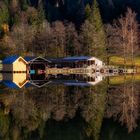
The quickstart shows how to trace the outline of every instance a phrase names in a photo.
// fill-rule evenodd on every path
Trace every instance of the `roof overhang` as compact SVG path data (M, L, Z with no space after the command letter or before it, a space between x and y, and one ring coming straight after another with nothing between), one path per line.
M45 61L50 63L51 61L45 58L39 56L39 57L34 58L29 61L28 62L28 63L32 63L33 62L38 60L36 59L41 59Z

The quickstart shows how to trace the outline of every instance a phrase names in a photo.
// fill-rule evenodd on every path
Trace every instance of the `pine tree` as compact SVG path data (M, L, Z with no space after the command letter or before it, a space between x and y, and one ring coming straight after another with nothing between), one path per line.
M42 23L45 18L45 12L44 8L43 1L39 1L38 8L38 14L39 22Z
M21 8L23 11L27 10L28 6L28 0L22 0L21 3Z
M9 19L9 13L7 5L3 2L0 2L0 24L7 23L8 23Z
M91 12L91 8L89 4L87 4L85 8L85 17L88 18L90 17Z
M99 7L97 1L98 0L94 0L94 2L91 8L91 12L89 17L87 18L87 22L84 23L89 25L87 25L83 26L83 29L82 28L83 33L87 40L86 40L88 44L88 47L85 49L88 49L88 53L90 53L87 55L96 56L100 58L100 59L105 60L106 54L105 46L106 42L106 40L104 28L100 12ZM88 29L84 29L86 27L88 27ZM86 35L87 33L87 37Z

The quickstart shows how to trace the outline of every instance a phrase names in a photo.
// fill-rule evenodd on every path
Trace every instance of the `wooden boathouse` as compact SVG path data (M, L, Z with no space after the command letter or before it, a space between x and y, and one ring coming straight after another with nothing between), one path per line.
M2 66L3 64L1 71L4 74L2 74L3 76L2 77L3 83L9 87L17 88L16 87L22 88L28 81L26 71L27 73L27 64L28 64L22 57L16 56L10 56L8 57L2 61Z

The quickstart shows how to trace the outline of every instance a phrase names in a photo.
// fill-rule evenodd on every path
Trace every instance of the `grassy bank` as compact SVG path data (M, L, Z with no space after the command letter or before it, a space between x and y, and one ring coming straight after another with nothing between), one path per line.
M114 56L110 58L110 65L112 65L123 66L124 64L124 58L120 57ZM138 67L140 67L140 57L136 57L135 60L135 65ZM127 67L132 66L132 64L131 59L127 59L127 64L125 65L129 66Z

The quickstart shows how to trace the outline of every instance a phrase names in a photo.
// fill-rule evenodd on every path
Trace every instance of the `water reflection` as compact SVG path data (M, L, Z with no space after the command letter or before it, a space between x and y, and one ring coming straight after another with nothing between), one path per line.
M42 137L45 139L51 139L57 140L57 138L62 139L68 139L72 138L83 139L88 139L96 137L99 138L100 129L102 122L103 115L106 97L106 85L104 88L100 88L106 83L100 83L96 88L94 87L70 86L70 87L62 85L48 85L41 88L34 88L32 87L19 89L19 90L7 88L3 89L3 94L0 95L1 110L0 123L0 129L1 129L0 133L1 138L6 139L6 138L13 139L13 137L17 137L14 139L34 139L34 135L36 135L36 139L41 139ZM67 127L64 129L58 130L58 128L62 128ZM12 134L12 138L10 137Z
M54 76L50 77L54 84L45 85L41 88L37 88L32 86L28 88L24 87L21 89L12 89L1 85L0 104L0 135L1 139L19 139L23 140L33 139L37 140L44 139L56 140L63 139L69 140L70 139L88 139L92 140L95 139L99 140L102 123L103 118L112 118L116 120L126 127L128 132L133 132L137 127L137 122L139 118L139 85L138 76L133 77L132 75L127 77L123 76L115 77L111 77L107 78L100 82L96 85L92 86L67 86L63 84L56 84L63 80L65 81L73 78L75 82L76 79L80 80L84 78L87 80L87 77L77 77L77 75L63 76L65 75L59 75L56 77ZM121 81L122 82L117 81L116 78ZM133 83L131 79L135 79Z
M131 133L128 134L128 130L123 126L116 121L115 121L112 119L104 119L101 132L101 136L100 140L139 140L140 138L140 122L138 121L137 125L138 125L136 130Z
M104 76L102 74L96 73L94 74L91 75L93 76L90 76L86 74L76 74L64 75L60 74L54 75L46 75L48 76L41 80L38 75L36 76L33 75L31 76L32 80L26 80L28 81L24 83L24 86L27 87L31 86L40 87L38 88L45 86L45 85L56 84L61 84L69 86L93 86L99 83L103 80ZM19 83L21 82L19 81L24 81L24 80L23 76L24 78L26 75L26 72L24 77L24 74L20 74L6 73L2 73L0 74L3 80L0 82L10 88L20 88ZM10 80L7 80L8 79Z

